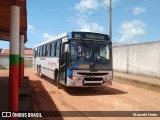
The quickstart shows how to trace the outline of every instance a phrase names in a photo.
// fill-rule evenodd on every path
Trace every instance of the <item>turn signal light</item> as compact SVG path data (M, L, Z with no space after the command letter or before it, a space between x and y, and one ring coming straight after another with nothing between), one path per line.
M74 76L70 76L70 78L69 76L70 80L76 80L78 78Z

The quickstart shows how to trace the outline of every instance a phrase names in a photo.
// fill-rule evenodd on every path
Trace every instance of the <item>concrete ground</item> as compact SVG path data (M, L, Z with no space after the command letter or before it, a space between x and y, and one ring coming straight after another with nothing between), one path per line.
M116 77L121 77L121 79L139 80L143 80L143 82L150 81L154 81L155 78L152 78L144 76L139 76L139 79L137 76L124 74L125 73L114 73L114 77L113 84L110 88L105 86L97 88L66 88L58 89L56 82L46 77L42 78L39 78L34 70L30 69L25 69L25 76L29 76L30 88L31 93L24 94L28 91L22 90L21 91L19 102L21 106L21 110L27 109L24 107L31 106L33 111L160 111L160 93L148 90L131 85L124 84L122 83L116 82L118 78ZM5 70L0 72L0 111L8 111L8 81L9 71ZM78 117L75 119L80 119L82 120L87 119L112 120L116 119L118 120L125 119L122 117L115 117L117 118L111 117L108 118L104 117ZM139 120L143 120L150 119L157 120L160 118L152 117L135 117L137 118L129 117L124 118L130 120L134 119ZM75 120L74 117L57 117L59 118L54 117L54 119L63 120L61 119L70 120ZM154 84L159 85L159 79L156 79L156 82L151 82ZM53 120L53 118L42 118L45 120ZM87 113L80 113L84 116ZM26 97L28 102L22 100L26 99ZM37 120L39 119L33 118L33 120ZM27 94L30 94L29 97Z
M9 76L8 78L9 74L9 71L7 70L0 70L0 111L8 111L8 98L9 84Z
M8 111L9 91L9 70L0 70L0 111ZM27 111L31 110L31 101L29 95L30 97L30 92L29 81L28 77L24 77L23 83L23 87L19 88L19 110L22 111Z

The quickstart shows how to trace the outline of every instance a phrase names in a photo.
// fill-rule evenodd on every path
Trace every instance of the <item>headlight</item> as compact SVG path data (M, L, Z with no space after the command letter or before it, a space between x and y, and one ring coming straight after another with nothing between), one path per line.
M109 76L107 77L105 77L104 80L110 80L112 78Z
M78 78L74 76L73 75L72 79L75 80Z

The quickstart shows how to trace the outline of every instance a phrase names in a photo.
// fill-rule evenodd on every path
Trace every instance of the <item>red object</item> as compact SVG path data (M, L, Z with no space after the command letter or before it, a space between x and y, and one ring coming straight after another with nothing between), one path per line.
M9 111L16 112L18 112L18 87L19 73L19 65L10 65L9 81Z
M24 72L24 62L20 62L19 65L19 87L22 87L23 86L23 82Z

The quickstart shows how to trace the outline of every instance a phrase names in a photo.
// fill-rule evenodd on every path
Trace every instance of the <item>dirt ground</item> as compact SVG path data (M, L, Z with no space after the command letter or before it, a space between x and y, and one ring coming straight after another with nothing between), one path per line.
M102 116L107 113L99 112L95 112L98 111L159 111L160 114L160 93L133 86L134 85L129 85L117 82L114 81L112 86L110 87L102 86L104 87L94 88L69 88L61 87L61 89L58 89L56 82L46 77L40 78L37 76L35 71L31 69L25 69L25 76L29 76L30 85L31 91L31 95L32 105L33 111L58 111L62 113L63 115L62 111L71 111L75 112L79 111L78 116L84 116L82 117L56 117L32 118L32 120L68 120L98 120L125 120L123 119L132 120L159 120L159 118L155 117L92 117L88 116L88 112L84 112L87 111L93 111L92 116L99 114L102 114ZM4 78L9 75L7 70L2 70L4 71L0 71L0 78ZM6 82L3 84L1 84L1 90L4 90L4 87L9 84ZM7 103L8 98L5 98L6 102L2 99L0 98L3 103ZM0 107L4 108L6 107L2 105ZM127 113L125 112L121 112L123 113L118 113L120 114ZM6 90L3 94L8 92Z
M111 87L102 86L104 87L92 88L66 88L62 87L61 89L58 89L56 82L47 78L47 77L40 78L37 76L35 71L31 69L26 69L25 71L25 75L29 77L31 90L32 102L33 111L160 111L160 93L147 90L133 86L120 83L114 81ZM47 120L51 120L55 119L62 120L62 119L69 120L80 120L88 120L92 119L97 120L97 119L101 120L105 120L124 119L123 117L56 117L48 118L46 117L41 119ZM125 117L125 119L130 120L134 119L137 120L146 120L150 119L157 120L160 118L152 117ZM84 113L81 114L85 114L85 112Z

